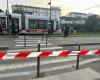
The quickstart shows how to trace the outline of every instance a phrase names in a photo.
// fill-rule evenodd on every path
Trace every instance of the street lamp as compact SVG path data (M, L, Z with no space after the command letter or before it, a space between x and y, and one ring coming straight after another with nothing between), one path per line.
M50 1L48 4L49 6L50 4L50 14L49 23L49 27L50 31L49 29L48 33L53 34L53 28L51 20L51 3L52 5L51 0Z
M7 25L8 35L10 31L9 32L10 28L9 30L9 9L8 0L7 1L7 8L6 12L7 20Z

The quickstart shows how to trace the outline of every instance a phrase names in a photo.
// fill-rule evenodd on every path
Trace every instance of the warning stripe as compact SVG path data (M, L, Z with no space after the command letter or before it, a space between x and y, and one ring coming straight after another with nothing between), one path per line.
M38 56L41 57L46 57L50 55L51 54L53 53L50 51L46 51L48 52L43 52Z
M94 54L99 55L100 55L100 50L92 51L88 50L76 51L64 50L66 51L50 51L36 52L30 52L26 51L17 53L6 53L0 52L0 59L14 59L23 58L36 57L42 57L55 56L62 56L60 57L69 56L75 56L80 55L78 56L91 55L96 55Z
M81 50L83 51L79 52L78 56L79 54L79 56L83 56L87 54L89 51L90 50Z
M93 54L99 54L100 56L100 50L98 50Z
M7 53L0 52L0 59L2 59L6 54Z
M20 52L19 54L15 56L16 60L18 58L27 58L28 55L32 53L30 52Z
M73 51L69 51L67 50L62 52L58 55L61 56L64 57L62 56L67 56Z

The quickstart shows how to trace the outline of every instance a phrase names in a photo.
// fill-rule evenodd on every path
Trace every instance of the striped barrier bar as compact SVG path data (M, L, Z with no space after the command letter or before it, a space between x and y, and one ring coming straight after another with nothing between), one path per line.
M88 50L76 51L65 50L63 51L51 51L37 52L26 52L12 53L6 53L0 52L0 59L15 59L24 58L37 57L44 57L55 56L59 56L63 57L68 56L75 56L80 55L78 56L91 55L100 55L100 50L96 50L92 51Z

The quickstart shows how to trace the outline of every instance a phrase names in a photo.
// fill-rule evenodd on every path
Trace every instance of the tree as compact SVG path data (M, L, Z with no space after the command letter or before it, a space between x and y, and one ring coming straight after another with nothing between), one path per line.
M91 32L93 32L96 25L97 19L97 15L93 15L87 18L89 19L86 20L85 27L86 31Z
M1 8L0 11L0 12L4 12Z

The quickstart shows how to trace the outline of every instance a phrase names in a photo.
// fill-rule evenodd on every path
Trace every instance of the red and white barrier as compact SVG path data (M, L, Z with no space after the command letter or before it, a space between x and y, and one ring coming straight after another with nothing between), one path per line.
M0 52L0 59L14 59L23 58L36 57L43 57L56 56L62 56L60 57L69 56L75 56L80 55L78 56L91 55L100 55L100 50L96 50L92 51L88 50L76 51L65 50L63 51L51 51L37 52L26 52L12 53L6 53Z

